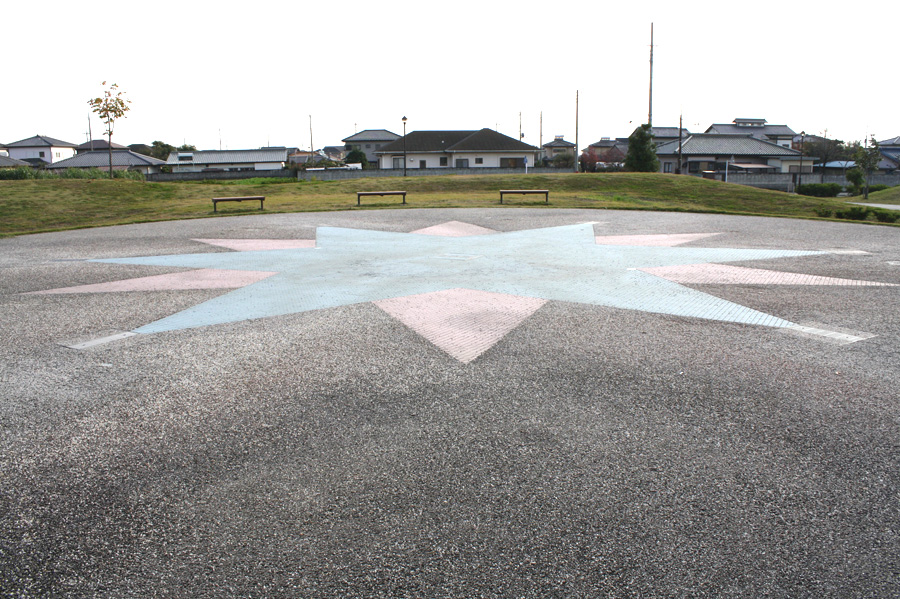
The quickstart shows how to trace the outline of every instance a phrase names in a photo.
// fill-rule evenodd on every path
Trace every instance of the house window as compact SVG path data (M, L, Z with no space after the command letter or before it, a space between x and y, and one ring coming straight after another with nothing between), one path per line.
M39 151L39 157L43 158L44 156L45 158L45 152L43 151Z
M669 162L665 162L663 166L663 172L666 173L672 173L673 169L673 163Z
M696 173L700 172L700 163L698 162L689 162L688 165L688 172L691 173Z
M500 158L500 168L525 168L525 163L524 158L520 158Z
M393 156L392 159L392 168L395 169L402 169L403 167L403 156Z
M426 167L426 160L420 160L419 163L419 168L421 169L425 169Z
M440 166L444 167L448 166L448 158L445 156L441 157L440 158Z
M475 158L475 164L483 164L483 159L484 158L479 157Z
M371 148L371 144L365 144L366 149L370 149Z
M456 168L468 168L469 166L469 160L467 159L456 159L455 164Z

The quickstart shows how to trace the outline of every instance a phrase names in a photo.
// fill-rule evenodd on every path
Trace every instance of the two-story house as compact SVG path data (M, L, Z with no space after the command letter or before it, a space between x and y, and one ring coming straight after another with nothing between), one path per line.
M7 149L10 158L21 160L27 162L33 166L44 166L57 161L73 157L76 153L76 144L41 135L37 135L32 137L7 144Z

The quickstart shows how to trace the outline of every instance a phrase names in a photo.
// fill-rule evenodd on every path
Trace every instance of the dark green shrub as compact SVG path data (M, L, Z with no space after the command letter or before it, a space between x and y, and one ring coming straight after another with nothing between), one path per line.
M879 191L882 191L890 188L890 186L883 184L876 184L878 185L873 185L869 186L869 192L871 193Z
M872 210L870 208L862 206L852 206L845 210L840 210L835 212L836 218L850 220L866 220Z
M841 185L836 183L814 183L808 184L798 185L796 189L797 193L804 196L821 197L836 197L843 189Z
M895 210L881 209L873 209L872 212L877 220L884 223L893 223L900 219L900 211Z
M817 216L825 218L830 218L833 214L833 210L824 206L820 206L820 207L813 209Z
M23 166L20 167L0 169L0 180L22 180L35 178L34 175L34 168Z

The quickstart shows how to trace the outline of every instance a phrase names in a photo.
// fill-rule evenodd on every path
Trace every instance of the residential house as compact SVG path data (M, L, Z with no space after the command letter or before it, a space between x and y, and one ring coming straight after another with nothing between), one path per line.
M354 150L358 150L363 151L368 162L373 164L377 164L378 160L376 153L386 145L400 138L401 136L384 129L375 129L373 130L364 130L357 133L342 140L345 144L344 149L348 153Z
M283 169L288 161L288 156L293 148L278 147L243 150L215 150L193 151L175 151L170 153L165 164L171 168L173 173L223 171L263 171Z
M486 128L476 131L415 131L382 147L375 153L379 156L380 168L387 169L404 169L404 155L407 159L406 168L522 168L535 165L540 152L538 148L492 130Z
M27 162L33 166L44 166L59 160L73 157L76 153L76 145L50 137L40 135L8 144L7 149L9 153L9 157Z
M708 134L729 135L749 135L755 138L773 143L783 147L791 148L793 140L797 134L786 125L772 125L767 123L766 119L746 118L737 118L730 124L713 124L704 132Z
M576 148L574 143L566 141L563 135L557 135L554 140L542 145L542 160L545 162L552 162L555 157L566 155L574 157L576 152Z
M166 161L136 153L127 149L114 149L111 154L113 171L139 171L146 175L158 173ZM75 156L52 164L47 167L48 170L58 171L70 168L86 169L95 168L109 172L110 154L108 150L80 152Z
M589 145L583 152L595 158L597 164L601 164L605 166L622 166L627 155L628 145L628 138L619 138L613 139L605 137L600 140Z
M803 157L799 151L748 135L708 134L692 134L681 142L681 154L683 162L682 173L700 175L706 172L722 172L729 170L758 173L782 173L799 172L802 164L802 173L811 173L815 157ZM657 151L660 163L660 173L676 173L679 157L679 142L675 140L659 145Z
M94 139L76 146L76 152L78 153L94 151L108 151L109 147L109 141L102 139ZM112 144L113 150L123 150L130 149L114 142Z

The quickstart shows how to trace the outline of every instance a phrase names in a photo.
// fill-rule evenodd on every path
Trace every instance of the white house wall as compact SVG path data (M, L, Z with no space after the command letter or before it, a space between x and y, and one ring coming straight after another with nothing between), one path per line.
M75 156L76 152L74 148L66 148L43 146L45 147L13 147L8 149L10 158L21 160L30 159L40 159L48 163L51 163L70 158ZM43 152L44 156L40 156L41 152Z

